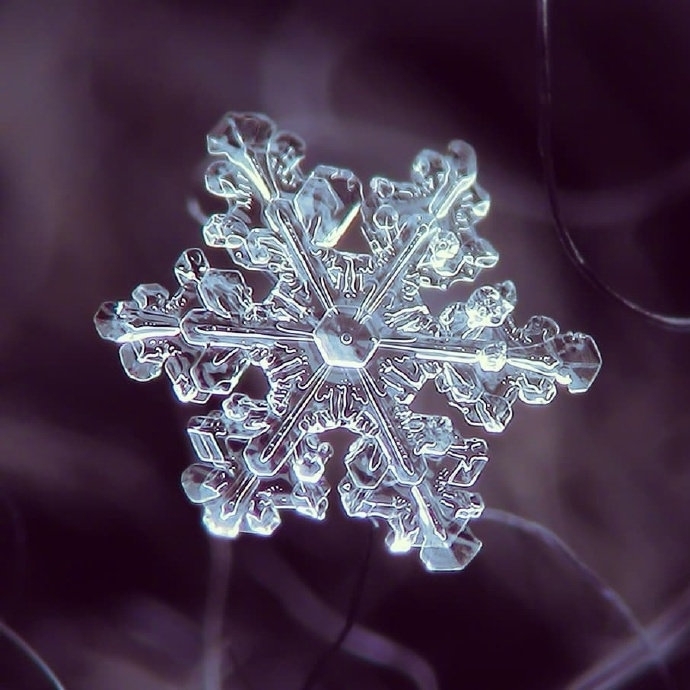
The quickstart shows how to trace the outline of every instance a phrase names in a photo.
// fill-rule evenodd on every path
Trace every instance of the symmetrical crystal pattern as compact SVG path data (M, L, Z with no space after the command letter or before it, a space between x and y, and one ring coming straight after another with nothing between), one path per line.
M485 440L463 437L449 417L411 412L411 402L429 380L468 424L499 433L510 420L515 401L544 405L554 399L557 383L576 393L586 390L599 371L601 360L593 338L579 333L560 333L555 321L539 315L518 328L511 315L517 299L511 281L476 288L464 302L453 302L435 316L424 303L424 291L472 281L499 259L494 247L475 233L475 225L489 210L489 197L476 183L475 151L463 141L452 141L446 154L424 149L413 162L410 182L396 182L376 176L366 190L350 170L320 165L306 175L300 168L305 146L296 136L276 130L274 123L263 115L231 113L209 134L208 151L216 158L206 174L207 190L227 201L227 211L210 216L202 231L207 246L225 249L239 269L263 272L273 283L266 298L256 301L240 270L213 268L201 249L185 250L174 268L179 286L172 295L160 284L141 284L128 301L104 303L94 319L100 336L119 344L122 364L131 378L146 382L165 372L182 402L205 403L214 395L222 399L217 410L192 418L187 429L198 460L186 470L181 481L190 500L203 506L205 526L214 534L232 538L244 531L268 536L280 524L280 511L290 509L316 519L325 517L330 487L324 469L334 453L323 432L344 427L356 436L346 452L338 493L347 515L388 522L387 544L394 553L419 548L422 561L429 570L460 570L481 547L466 525L483 511L482 499L471 488L488 459ZM269 389L265 399L254 399L236 388L248 366L263 369ZM359 254L336 248L344 233L362 231L371 251Z

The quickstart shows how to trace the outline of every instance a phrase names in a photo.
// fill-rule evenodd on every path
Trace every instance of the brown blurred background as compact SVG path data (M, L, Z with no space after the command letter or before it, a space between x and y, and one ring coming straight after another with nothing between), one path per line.
M486 283L512 278L518 289L517 319L547 313L568 330L591 332L601 348L605 366L590 392L581 398L562 394L546 409L521 406L505 434L489 437L492 458L477 486L488 506L529 519L558 535L601 580L532 533L494 520L476 523L485 548L465 572L446 576L425 573L415 555L392 557L377 530L354 627L342 650L329 656L311 690L624 688L637 690L671 687L649 660L649 646L664 658L678 690L690 687L690 374L690 335L652 326L587 283L564 255L549 215L537 149L537 18L534 0L286 2L81 0L6 0L0 4L0 520L0 616L48 662L69 690L298 690L344 624L366 549L369 524L345 519L335 499L324 524L288 516L274 538L210 543L178 484L191 453L183 428L192 411L176 402L165 380L140 386L123 375L115 348L97 338L91 319L101 300L123 298L141 281L173 285L172 264L183 249L202 243L198 225L185 210L189 198L201 198L205 133L226 110L259 110L308 142L307 168L321 162L352 168L363 180L377 173L404 180L416 151L462 137L477 148L481 183L492 195L492 211L479 230L502 254L498 267L480 277ZM564 214L588 262L618 290L651 309L690 315L687 233L690 222L690 4L645 0L552 0L554 150ZM52 687L7 637L0 644L0 689ZM635 612L648 637L646 649L613 601L612 590Z

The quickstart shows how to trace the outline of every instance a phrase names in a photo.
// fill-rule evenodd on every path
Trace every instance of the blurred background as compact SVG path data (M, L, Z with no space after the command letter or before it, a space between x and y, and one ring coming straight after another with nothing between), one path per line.
M0 340L0 615L8 626L0 637L0 689L16 690L56 687L15 635L32 647L69 690L302 690L392 690L615 688L690 688L690 335L650 324L587 282L567 258L553 227L538 152L538 22L534 0L351 0L347 2L6 0L0 6ZM345 517L335 499L323 524L288 515L272 539L209 540L178 483L191 456L184 423L195 411L176 402L166 380L140 386L123 375L115 347L97 338L91 316L105 299L125 299L141 281L175 285L171 266L184 248L201 245L199 225L187 212L188 199L202 198L205 134L226 110L259 110L306 139L307 169L321 162L351 168L364 180L377 173L404 180L415 153L462 137L477 149L481 183L492 195L492 211L478 229L500 252L502 261L479 281L515 280L518 292L517 321L542 313L596 338L605 363L587 396L561 395L547 408L520 407L505 434L488 437L492 457L477 485L491 511L473 527L485 547L464 572L428 575L415 554L393 557L385 551L382 531ZM687 227L690 219L690 4L653 0L552 0L553 150L564 217L589 265L618 291L653 311L690 316ZM355 623L338 650L333 645L350 615Z

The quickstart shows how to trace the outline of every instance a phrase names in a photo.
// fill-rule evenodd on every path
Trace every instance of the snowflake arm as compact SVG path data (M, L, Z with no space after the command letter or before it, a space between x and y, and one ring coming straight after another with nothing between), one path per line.
M489 197L477 184L475 151L462 141L451 142L446 154L425 150L414 161L409 183L374 177L366 192L352 171L320 165L305 176L300 167L305 145L294 135L278 131L265 115L230 113L208 136L208 151L216 158L205 175L207 190L227 201L227 212L212 215L202 229L207 246L224 249L239 269L262 271L274 284L264 300L256 301L240 270L212 268L201 249L185 250L174 269L179 287L172 297L161 285L140 285L127 301L104 303L94 319L100 336L119 344L122 365L131 377L144 382L166 373L180 401L201 404L220 397L217 409L189 420L188 433L198 460L183 473L182 484L190 500L203 506L205 526L214 534L232 538L243 532L270 535L280 523L280 510L293 510L317 520L325 516L330 489L324 471L334 452L323 434L342 427L356 435L346 452L338 493L347 515L388 522L386 542L393 553L417 548L428 570L459 570L466 565L482 546L467 527L482 512L482 500L471 488L488 459L484 440L463 437L449 417L414 414L409 408L424 384L431 381L467 423L497 433L510 421L515 401L544 405L554 398L558 383L574 393L588 389L602 364L594 340L580 333L560 333L556 323L545 317L533 317L522 328L514 324L515 286L510 282L476 288L464 302L451 303L436 317L426 307L422 292L471 281L499 260L495 249L476 234L475 225L488 213ZM248 367L262 369L270 388L265 400L254 400L237 389ZM361 230L370 252L354 253L337 249L340 238Z

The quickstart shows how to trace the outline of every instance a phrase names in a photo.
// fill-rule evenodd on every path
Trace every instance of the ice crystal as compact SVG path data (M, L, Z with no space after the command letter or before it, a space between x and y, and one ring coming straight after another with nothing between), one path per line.
M346 453L337 492L347 515L388 522L387 546L396 553L419 547L422 561L429 570L463 569L481 546L467 524L482 513L483 501L471 488L488 459L485 440L462 437L449 417L418 414L409 407L424 384L429 380L468 423L498 433L510 422L515 401L544 405L554 399L557 383L576 393L588 389L600 367L600 356L591 336L560 332L554 320L538 315L519 328L511 318L517 296L512 281L476 288L464 302L450 303L438 316L431 313L423 299L424 289L446 289L458 281L470 282L499 259L494 247L475 233L475 224L487 214L490 198L476 182L475 151L463 141L452 141L446 154L424 149L414 160L409 183L375 177L366 191L352 171L320 165L307 175L300 168L305 146L296 136L276 130L274 123L263 115L231 113L208 136L208 152L216 158L205 175L208 191L227 201L228 211L210 216L202 230L207 246L226 249L236 266L268 275L274 285L264 300L256 301L240 270L212 268L201 249L185 250L174 268L179 287L172 295L158 283L138 286L130 301L104 303L94 319L101 337L120 343L120 357L128 376L144 382L166 372L180 401L205 404L213 395L222 398L219 408L191 419L187 430L198 460L183 473L182 484L190 500L203 506L205 526L214 534L231 538L244 531L268 536L280 523L280 510L291 509L318 520L325 516L330 488L324 470L334 451L322 434L343 427L356 434ZM248 366L262 369L270 387L265 399L254 399L236 389ZM358 254L336 248L346 231L362 231L371 252Z

